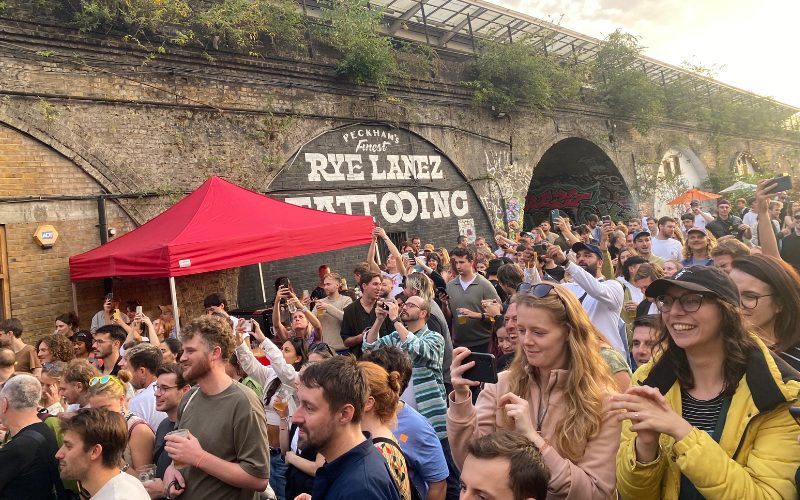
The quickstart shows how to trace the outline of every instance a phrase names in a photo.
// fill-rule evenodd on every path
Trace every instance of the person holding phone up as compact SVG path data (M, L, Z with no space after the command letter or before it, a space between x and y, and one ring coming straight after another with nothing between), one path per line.
M509 369L497 374L497 383L487 383L473 406L469 387L480 385L480 381L468 379L465 374L476 365L474 361L465 362L472 352L464 347L455 349L451 373L454 390L449 396L450 405L447 415L447 431L455 462L462 467L467 453L467 443L473 439L500 430L511 430L521 433L536 445L551 473L548 489L548 499L576 498L606 500L612 497L615 486L614 457L619 444L620 424L615 414L609 411L610 398L616 391L616 385L600 353L600 334L589 320L576 296L561 284L541 283L531 287L528 293L518 293L513 300L517 307L517 326L519 347Z

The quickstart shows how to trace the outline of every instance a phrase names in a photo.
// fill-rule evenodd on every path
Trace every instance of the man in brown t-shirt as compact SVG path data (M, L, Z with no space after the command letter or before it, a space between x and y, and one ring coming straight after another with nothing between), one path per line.
M230 320L211 316L200 316L182 327L180 335L184 350L181 360L187 382L197 385L197 389L188 392L181 400L175 428L189 430L189 437L166 435L165 450L174 463L165 470L164 481L172 498L181 493L191 500L256 500L268 486L270 457L266 418L263 405L254 392L229 377L225 371L225 364L234 348L233 334ZM183 490L175 488L172 481L177 481ZM188 465L176 470L175 463Z
M35 350L33 346L24 343L21 339L23 328L22 322L18 319L14 318L10 318L0 322L0 347L8 347L14 351L16 359L15 371L21 373L30 373L37 377L40 376L42 367Z

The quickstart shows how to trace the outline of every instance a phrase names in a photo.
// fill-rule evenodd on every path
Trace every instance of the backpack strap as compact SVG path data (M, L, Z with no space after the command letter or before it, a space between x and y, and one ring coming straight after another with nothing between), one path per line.
M410 491L412 500L422 500L421 494L417 489L412 481L409 468L410 460L407 454L402 449L396 441L387 438L379 437L374 437L371 441L375 444L387 444L391 446L404 457L404 459L406 466L406 471L410 488Z

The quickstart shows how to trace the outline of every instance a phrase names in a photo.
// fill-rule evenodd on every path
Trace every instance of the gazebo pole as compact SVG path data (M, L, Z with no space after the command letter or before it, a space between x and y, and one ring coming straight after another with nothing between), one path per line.
M179 333L180 331L180 322L176 292L175 279L174 277L169 277L170 292L173 311L173 315L175 320L175 324L176 332Z
M265 286L262 267L262 263L258 262L258 267L262 296L263 303L266 308L267 305L265 287Z
M75 282L71 282L72 296L73 310L77 316L78 313L78 308L77 299L76 286Z

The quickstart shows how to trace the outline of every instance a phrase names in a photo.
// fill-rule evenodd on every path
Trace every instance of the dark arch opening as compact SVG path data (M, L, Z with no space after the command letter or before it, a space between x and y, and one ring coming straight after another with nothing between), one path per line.
M624 220L637 215L631 194L626 182L613 162L603 150L588 140L577 138L567 138L556 143L546 151L534 170L525 201L524 214L524 229L529 230L548 218L551 210L558 209L567 215L575 223L584 223L588 214L610 215L614 221Z

